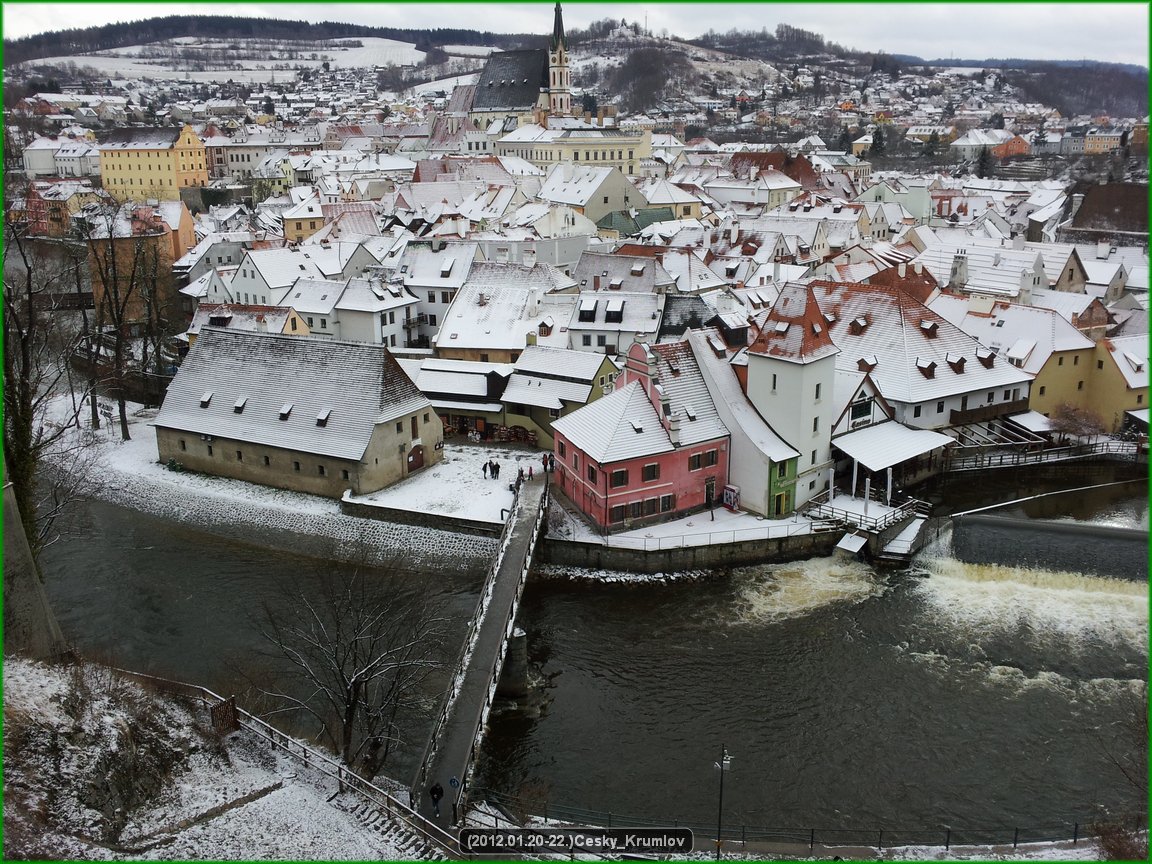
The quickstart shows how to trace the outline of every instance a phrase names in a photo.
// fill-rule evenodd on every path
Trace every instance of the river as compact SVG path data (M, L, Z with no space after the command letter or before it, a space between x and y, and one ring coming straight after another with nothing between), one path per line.
M1124 749L1134 693L1147 678L1147 584L958 562L921 555L911 570L892 574L829 559L737 570L714 578L668 584L588 584L538 574L529 584L519 621L529 634L529 656L540 682L536 711L503 709L493 717L476 784L513 794L529 788L557 803L620 814L704 821L716 818L717 753L723 745L733 757L725 788L725 824L791 828L1037 825L1094 815L1096 805L1129 809L1132 795L1105 757L1104 748ZM229 668L251 658L259 641L251 626L251 609L286 601L292 580L323 579L333 565L226 539L106 504L86 501L74 518L74 534L49 549L43 559L49 594L65 632L83 651L127 666L225 688L235 681ZM1125 486L1015 507L1014 515L1084 519L1147 528L1147 501L1142 489ZM971 487L942 484L924 491L962 509L1083 482L1003 477ZM436 571L393 576L435 594L460 633L477 599L480 574ZM417 728L391 772L406 778L421 743Z

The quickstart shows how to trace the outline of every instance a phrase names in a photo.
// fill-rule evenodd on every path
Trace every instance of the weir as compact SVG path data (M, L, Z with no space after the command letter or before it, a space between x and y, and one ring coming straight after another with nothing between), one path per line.
M957 560L973 564L997 564L1055 571L1064 571L1135 580L1148 578L1148 532L1144 530L1061 521L1024 519L980 513L956 515L952 521L952 554Z
M487 575L457 666L411 788L413 807L440 827L450 828L462 817L467 801L470 775L485 732L488 715L496 694L510 641L515 632L515 617L542 529L548 501L547 475L543 475L540 482L521 483L513 509L505 526L497 556ZM437 783L444 789L437 815L428 790Z

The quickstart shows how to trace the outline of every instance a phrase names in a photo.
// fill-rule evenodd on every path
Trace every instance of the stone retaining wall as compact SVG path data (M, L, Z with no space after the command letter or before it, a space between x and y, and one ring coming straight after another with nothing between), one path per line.
M342 499L339 503L340 511L344 515L396 524L411 525L462 534L490 537L499 537L503 528L503 523L492 523L438 514L432 514L367 504Z

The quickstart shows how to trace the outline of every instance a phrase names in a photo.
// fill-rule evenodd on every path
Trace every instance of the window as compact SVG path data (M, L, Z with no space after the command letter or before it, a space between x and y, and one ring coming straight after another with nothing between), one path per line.
M922 411L921 405L916 405L914 407L913 416L916 418L920 418Z
M629 515L633 518L640 518L643 514L643 501L634 501L629 506Z
M813 418L812 425L812 430L814 434L818 433L819 429L819 416Z
M819 401L821 397L821 384L817 383L815 386L815 400Z
M395 424L396 427L395 430L397 434L403 434L403 422L401 421Z
M587 467L587 478L589 483L596 484L597 480L597 469L592 464Z
M350 475L348 469L342 469L341 475L343 480L350 480Z
M772 378L772 384L771 388L772 392L775 392L777 388L777 375L773 373Z
M299 461L294 461L293 464L294 471L298 473L301 469L301 466Z
M811 464L815 465L817 461L817 450L813 450L811 453Z
M236 457L238 462L242 462L243 460L243 455L241 450L237 450L236 453Z
M644 516L650 516L657 513L658 503L659 503L657 498L653 498L644 500Z
M326 319L321 318L320 325L321 329L326 329L327 325Z
M424 423L428 423L430 419L430 414L427 412L425 412L422 419Z
M445 304L451 303L452 298L452 294L448 291L441 291L441 302Z
M601 334L602 335L597 335L596 339L596 343L598 347L602 347L606 345L606 336Z
M433 314L428 314L428 320L429 326L433 326L433 327L437 325L437 315Z
M294 317L290 319L290 327L292 331L297 331L297 319Z
M480 356L480 362L489 362L489 354L487 353L481 353Z
M1137 398L1136 400L1138 405L1143 404L1143 394L1137 394Z
M1104 363L1102 360L1098 360L1097 363L1097 369L1101 371L1104 367Z
M612 488L617 488L625 486L628 484L628 471L625 469L612 471L610 477L610 484ZM646 473L649 466L645 466L645 473Z
M647 482L658 480L660 476L660 465L657 463L647 465L643 466L642 473L642 479Z
M311 317L307 317L307 322L309 327L313 327L314 325L314 319Z
M584 334L582 337L582 346L591 346L591 338L592 338L590 334Z
M1082 379L1081 381L1078 381L1077 386L1077 390L1079 391L1083 390L1084 383Z
M1062 356L1058 358L1058 366L1063 366L1064 364L1064 357Z
M263 463L266 467L270 465L270 457L266 455L263 458Z
M579 466L579 454L574 451L572 458L572 465L574 470L578 470Z
M669 494L660 497L660 508L661 512L668 512L673 510L675 506L675 495Z
M604 197L603 195L603 203L608 205L609 201L609 196L605 195Z
M1046 386L1042 385L1039 389L1039 395L1041 396L1045 395L1046 390Z
M717 465L718 459L717 450L713 449L705 452L703 455L704 457L703 464L709 467Z
M693 471L701 469L701 454L694 454L689 457L689 470Z
M210 456L214 455L213 454L213 447L211 444L207 445L207 454Z
M944 408L945 404L943 401L939 401L936 406L936 410L938 414L944 412Z
M433 291L428 291L428 303L436 303L436 293Z
M180 439L179 442L179 447L181 451L186 451L186 443L184 439Z
M562 458L566 457L566 443L562 440L557 443L558 452L561 457Z
M624 520L626 513L626 507L623 505L612 506L610 510L610 522L616 523Z
M1079 355L1074 355L1073 358L1073 366L1077 366L1079 362Z
M994 400L994 391L989 391L986 396L986 403L991 404Z
M410 418L411 432L411 437L414 439L419 437L418 418L417 416L413 416Z
M318 472L319 476L326 476L326 469L324 465L318 465Z

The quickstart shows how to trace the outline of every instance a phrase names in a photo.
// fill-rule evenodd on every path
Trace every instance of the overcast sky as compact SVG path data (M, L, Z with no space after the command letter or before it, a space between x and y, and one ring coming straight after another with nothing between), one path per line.
M564 7L565 26L579 28L604 17L646 22L651 30L692 38L708 30L775 28L780 22L821 33L826 39L851 48L918 55L926 59L949 58L1022 57L1040 59L1094 59L1148 65L1149 12L1146 2L1090 3L848 3L571 3ZM454 27L501 32L531 32L545 34L551 31L552 2L488 3L181 3L160 1L151 3L3 3L3 35L9 39L41 32L170 14L221 14L315 21L328 20L380 26L423 27Z

